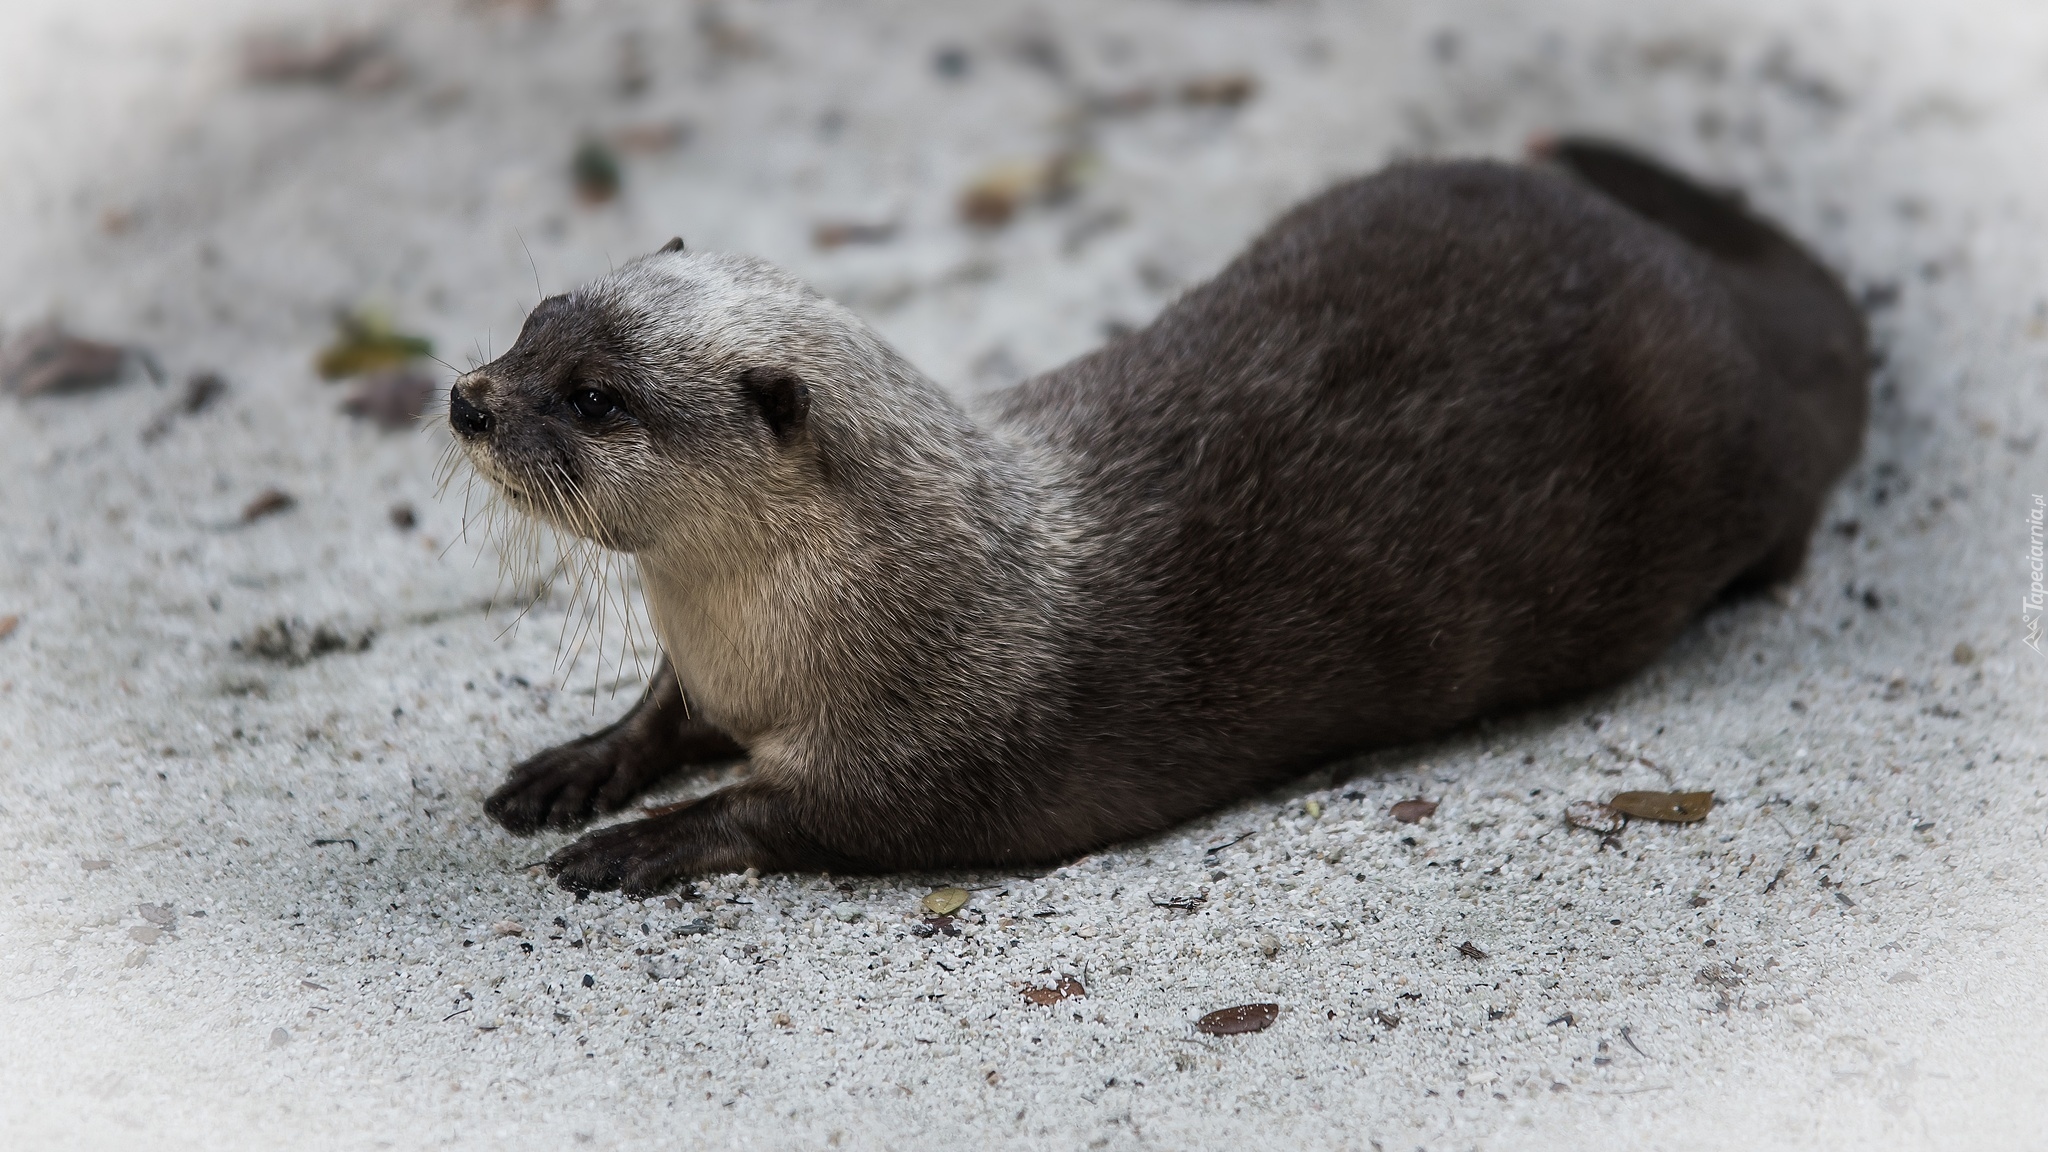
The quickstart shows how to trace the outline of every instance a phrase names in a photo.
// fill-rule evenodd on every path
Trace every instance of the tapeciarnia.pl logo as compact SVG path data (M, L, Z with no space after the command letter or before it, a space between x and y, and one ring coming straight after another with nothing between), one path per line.
M2031 578L2028 592L2023 601L2024 643L2039 654L2043 654L2042 646L2044 614L2048 614L2048 588L2044 588L2044 567L2048 567L2048 562L2044 562L2044 513L2048 513L2048 498L2035 493L2028 518L2030 542L2028 557Z

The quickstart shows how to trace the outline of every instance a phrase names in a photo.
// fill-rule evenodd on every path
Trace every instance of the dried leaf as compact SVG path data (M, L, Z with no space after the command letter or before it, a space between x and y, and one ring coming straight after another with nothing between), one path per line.
M962 932L951 915L926 915L911 927L912 934L922 938L929 938L935 935L954 937L960 936Z
M1149 110L1159 103L1160 95L1155 88L1148 86L1139 86L1115 92L1090 95L1083 100L1082 111L1087 115L1105 117L1129 116Z
M607 144L595 138L588 138L579 145L571 159L571 175L577 193L588 204L599 204L610 200L618 195L622 182L621 170L616 156Z
M226 383L219 374L212 372L198 372L188 378L183 394L177 402L161 411L143 430L140 437L145 444L153 443L167 435L179 415L194 415L204 410L228 391Z
M1414 798L1395 803L1391 809L1391 815L1400 823L1415 824L1433 815L1439 807L1439 802L1418 798Z
M958 887L943 887L929 893L921 900L921 906L924 911L934 916L949 916L966 905L970 898L970 894L966 889Z
M359 418L369 419L385 430L397 430L413 426L436 390L436 383L433 377L412 368L396 367L367 372L357 378L341 406L342 411Z
M295 506L296 502L295 498L279 489L273 488L264 491L251 500L243 509L241 518L244 523L250 523L267 516L283 512Z
M1214 1011L1202 1017L1195 1026L1198 1031L1210 1035L1232 1035L1259 1032L1270 1026L1277 1018L1281 1007L1275 1003L1254 1003Z
M4 640L14 632L20 626L21 618L17 613L0 616L0 640Z
M1247 73L1237 72L1190 79L1182 85L1179 94L1182 102L1188 105L1234 107L1242 104L1255 94L1258 86L1256 78Z
M1577 801L1568 805L1565 814L1565 820L1568 825L1606 835L1618 834L1624 827L1626 822L1624 816L1606 804L1590 801Z
M686 143L692 134L693 126L685 120L671 120L627 126L612 132L609 137L610 143L622 153L658 153L670 151Z
M965 222L986 228L996 228L1007 224L1026 204L1058 202L1074 191L1085 158L1074 152L1062 152L1043 160L1005 163L986 170L963 190L959 202L959 214Z
M0 351L0 389L23 397L78 392L108 385L118 380L130 357L130 350L122 346L74 337L53 321L24 330Z
M1461 955L1474 960L1484 960L1488 958L1489 954L1474 943L1468 940L1458 945L1457 950Z
M1040 1006L1049 1006L1067 999L1086 997L1086 990L1080 982L1070 978L1063 978L1050 987L1032 987L1024 989L1022 995L1029 1003Z
M883 243L894 237L900 225L895 221L871 222L843 221L824 221L814 225L812 236L814 246L822 250L830 250L850 244L864 244Z
M342 313L336 318L337 339L318 354L314 365L323 379L334 380L405 365L416 358L431 355L432 345L426 338L396 331L386 317L371 311Z
M732 22L716 4L712 3L698 8L696 24L697 31L713 54L734 59L747 59L759 57L767 53L767 43L758 32Z
M1608 807L1627 816L1663 822L1693 822L1703 819L1712 808L1714 797L1713 792L1691 792L1687 793L1633 791L1617 794L1608 801Z
M250 82L268 84L305 83L337 85L358 91L376 91L391 87L402 77L402 68L382 35L374 32L333 33L312 41L280 32L264 32L247 38L242 45L243 73Z

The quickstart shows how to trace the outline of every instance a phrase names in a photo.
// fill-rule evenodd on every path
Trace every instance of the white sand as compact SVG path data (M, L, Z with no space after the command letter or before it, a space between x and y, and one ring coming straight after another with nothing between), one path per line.
M2022 644L2027 505L2048 487L2048 236L2040 192L2048 130L2048 12L2033 4L1784 3L1372 3L728 4L762 55L717 56L687 5L569 0L552 22L456 5L13 0L0 10L0 323L12 332L55 311L83 331L146 343L174 376L215 367L234 390L148 448L137 433L173 394L140 380L98 395L0 405L0 613L23 617L0 651L0 1140L11 1148L594 1147L2023 1149L2048 1145L2043 762L2048 662ZM514 841L478 809L510 761L609 718L631 698L589 655L559 669L560 596L509 637L477 610L497 584L490 550L457 543L462 501L433 497L441 433L383 434L343 416L308 366L336 307L379 300L453 359L507 345L539 279L552 292L670 237L771 257L856 306L934 376L968 393L1059 363L1215 268L1273 213L1331 180L1406 153L1512 154L1529 132L1566 127L1612 131L1748 192L1865 287L1898 286L1875 326L1887 360L1867 458L1838 495L1808 572L1789 598L1715 612L1644 676L1608 695L1364 764L1043 876L714 879L679 909L596 895L580 905L525 867L564 840ZM1098 125L1079 198L982 237L953 219L955 191L987 164L1057 149L1073 94L1243 68L1262 86L1239 112L1166 107ZM237 78L235 43L254 22L388 24L409 77L382 94L248 87ZM673 155L630 158L622 202L581 208L563 178L576 135L681 115L696 131ZM1615 851L1559 823L1564 803L1667 781L1719 794L1704 824L1629 827ZM377 632L372 648L287 668L229 647L278 615ZM979 887L960 938L911 936L917 899L950 880ZM1263 1035L1197 1037L1202 1012L1257 999L1285 1005ZM897 217L892 243L814 251L813 221ZM654 80L638 100L616 93L620 37L638 42ZM274 484L299 506L246 528L230 526L247 500ZM1086 999L1029 1007L1020 987L1081 977ZM1019 59L1034 31L1061 46L1067 81ZM1395 825L1387 806L1413 794L1443 802L1424 825ZM941 42L969 49L969 75L948 84L930 66ZM386 521L397 501L419 510L411 535ZM1152 903L1209 890L1193 915Z

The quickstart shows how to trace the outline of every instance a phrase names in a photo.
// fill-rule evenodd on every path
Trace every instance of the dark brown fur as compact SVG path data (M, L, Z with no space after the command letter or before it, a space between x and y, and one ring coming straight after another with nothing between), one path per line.
M878 740L844 750L795 784L770 772L678 811L601 830L558 852L549 865L566 887L652 890L693 872L744 867L858 869L1044 863L1167 827L1351 752L1441 734L1480 717L1557 700L1623 679L1649 662L1716 596L1794 575L1828 488L1861 449L1868 363L1863 322L1835 279L1782 233L1720 196L1609 146L1567 141L1539 168L1482 163L1407 164L1335 188L1285 215L1212 281L1186 294L1148 327L993 399L982 422L1059 459L1088 542L1063 585L1079 608L1061 619L1045 675L964 732L921 735L906 759ZM624 803L667 771L740 750L714 730L678 721L681 691L666 665L645 700L619 725L521 764L487 806L513 832L574 825ZM825 483L855 489L862 465L780 423L763 400L777 446L817 453ZM922 669L912 661L875 690L916 717ZM907 614L952 619L938 601L898 605ZM1001 637L943 635L930 644L990 645ZM806 394L829 406L833 381L810 380Z

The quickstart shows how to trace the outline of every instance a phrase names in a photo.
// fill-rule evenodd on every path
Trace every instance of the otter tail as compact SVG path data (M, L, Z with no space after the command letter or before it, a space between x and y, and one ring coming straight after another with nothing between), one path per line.
M1745 585L1775 583L1796 574L1826 491L1860 453L1868 411L1868 380L1872 363L1863 316L1840 280L1793 238L1748 211L1739 194L1713 190L1616 145L1583 138L1564 138L1531 148L1537 158L1551 162L1642 217L1683 238L1722 267L1763 368L1783 391L1800 464L1793 479L1806 513L1789 526L1777 549L1742 580Z

